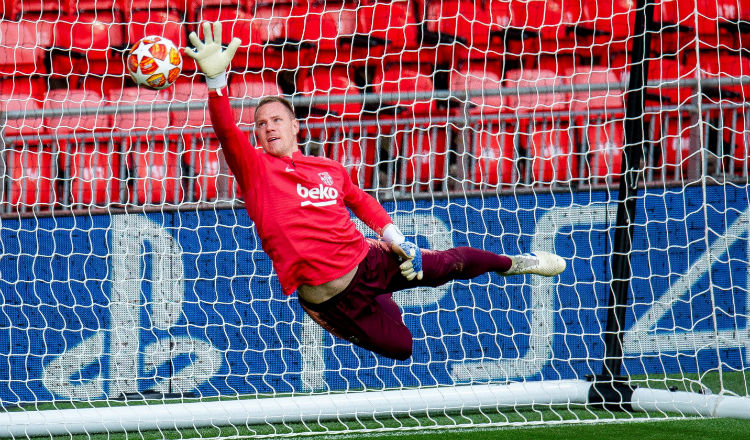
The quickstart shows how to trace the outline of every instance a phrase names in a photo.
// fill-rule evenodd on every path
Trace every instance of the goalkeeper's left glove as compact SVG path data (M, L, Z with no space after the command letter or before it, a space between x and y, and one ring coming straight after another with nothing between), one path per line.
M184 53L194 59L206 77L206 83L209 89L221 89L227 85L226 72L237 49L241 43L240 39L236 37L232 39L226 50L222 50L221 43L221 24L218 22L213 23L213 33L209 22L203 22L204 40L202 43L194 31L190 33L189 38L195 49L186 48Z
M414 243L407 241L396 225L390 224L383 229L383 237L387 243L391 246L391 249L404 261L400 266L401 274L410 281L416 279L420 281L423 277L421 249Z

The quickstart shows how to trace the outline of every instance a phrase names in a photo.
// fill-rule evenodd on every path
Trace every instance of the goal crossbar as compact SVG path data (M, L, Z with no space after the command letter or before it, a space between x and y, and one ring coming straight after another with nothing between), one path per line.
M501 384L473 385L397 390L339 393L239 400L225 400L166 404L101 407L55 410L22 411L0 414L0 437L22 437L138 431L226 426L249 426L258 424L339 421L382 416L419 415L435 411L439 412L516 409L523 406L570 405L589 405L592 400L593 383L585 380L560 380ZM630 404L635 410L679 413L686 416L723 417L750 419L750 398L637 388L633 391Z

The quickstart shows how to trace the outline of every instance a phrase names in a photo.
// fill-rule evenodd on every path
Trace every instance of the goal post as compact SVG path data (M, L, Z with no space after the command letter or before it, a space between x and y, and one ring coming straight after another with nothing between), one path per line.
M750 419L750 208L748 193L750 50L744 31L750 18L740 1L634 2L372 0L356 2L67 2L55 11L4 1L0 30L0 171L0 437L147 435L152 431L189 438L322 434L716 417ZM264 94L280 93L290 97L300 117L302 150L342 162L353 180L381 202L405 235L434 250L466 245L507 255L545 250L565 257L568 269L554 278L488 275L393 294L414 337L413 356L404 362L386 359L329 335L306 315L294 298L285 297L221 155L205 107L208 92L200 74L187 62L175 86L157 94L134 88L121 68L123 50L139 31L168 34L177 43L202 20L221 20L225 37L244 36L226 88L239 125L253 142L253 107ZM96 34L95 21L110 23L106 37ZM375 236L360 220L352 219L365 236ZM90 40L67 41L74 31ZM553 3L562 13L545 13Z

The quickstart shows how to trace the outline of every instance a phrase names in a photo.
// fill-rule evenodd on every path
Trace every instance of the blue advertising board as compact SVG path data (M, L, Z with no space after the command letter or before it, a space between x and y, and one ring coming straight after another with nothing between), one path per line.
M0 232L0 404L61 400L101 399L150 390L201 395L272 394L321 390L376 389L494 381L580 378L601 372L608 301L615 206L610 192L594 192L534 194L495 198L479 197L390 202L384 205L406 234L416 237L420 245L436 249L467 245L509 255L536 250L551 250L567 258L568 269L556 278L482 276L433 289L419 288L394 294L414 337L414 355L407 361L390 361L332 337L307 318L294 297L285 297L245 210L229 210L37 218L2 220ZM646 191L639 200L632 259L631 300L624 339L624 374L695 372L718 368L736 369L748 364L750 353L748 274L748 196L746 187L713 187Z

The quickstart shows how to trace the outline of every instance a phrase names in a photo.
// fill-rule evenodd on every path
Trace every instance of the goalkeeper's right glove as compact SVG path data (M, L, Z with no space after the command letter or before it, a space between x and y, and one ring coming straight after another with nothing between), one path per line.
M227 85L226 73L231 61L235 54L238 47L241 43L240 39L236 37L232 39L226 50L222 50L221 43L221 25L218 21L213 23L213 34L211 30L211 24L207 22L203 22L203 30L205 42L201 42L195 31L190 33L189 38L195 49L186 48L184 53L194 59L206 77L206 83L209 89L221 89Z
M384 228L383 233L383 237L387 243L391 246L391 248L403 261L400 267L402 275L410 281L416 279L420 281L423 277L421 249L414 243L407 241L397 226L391 223Z

